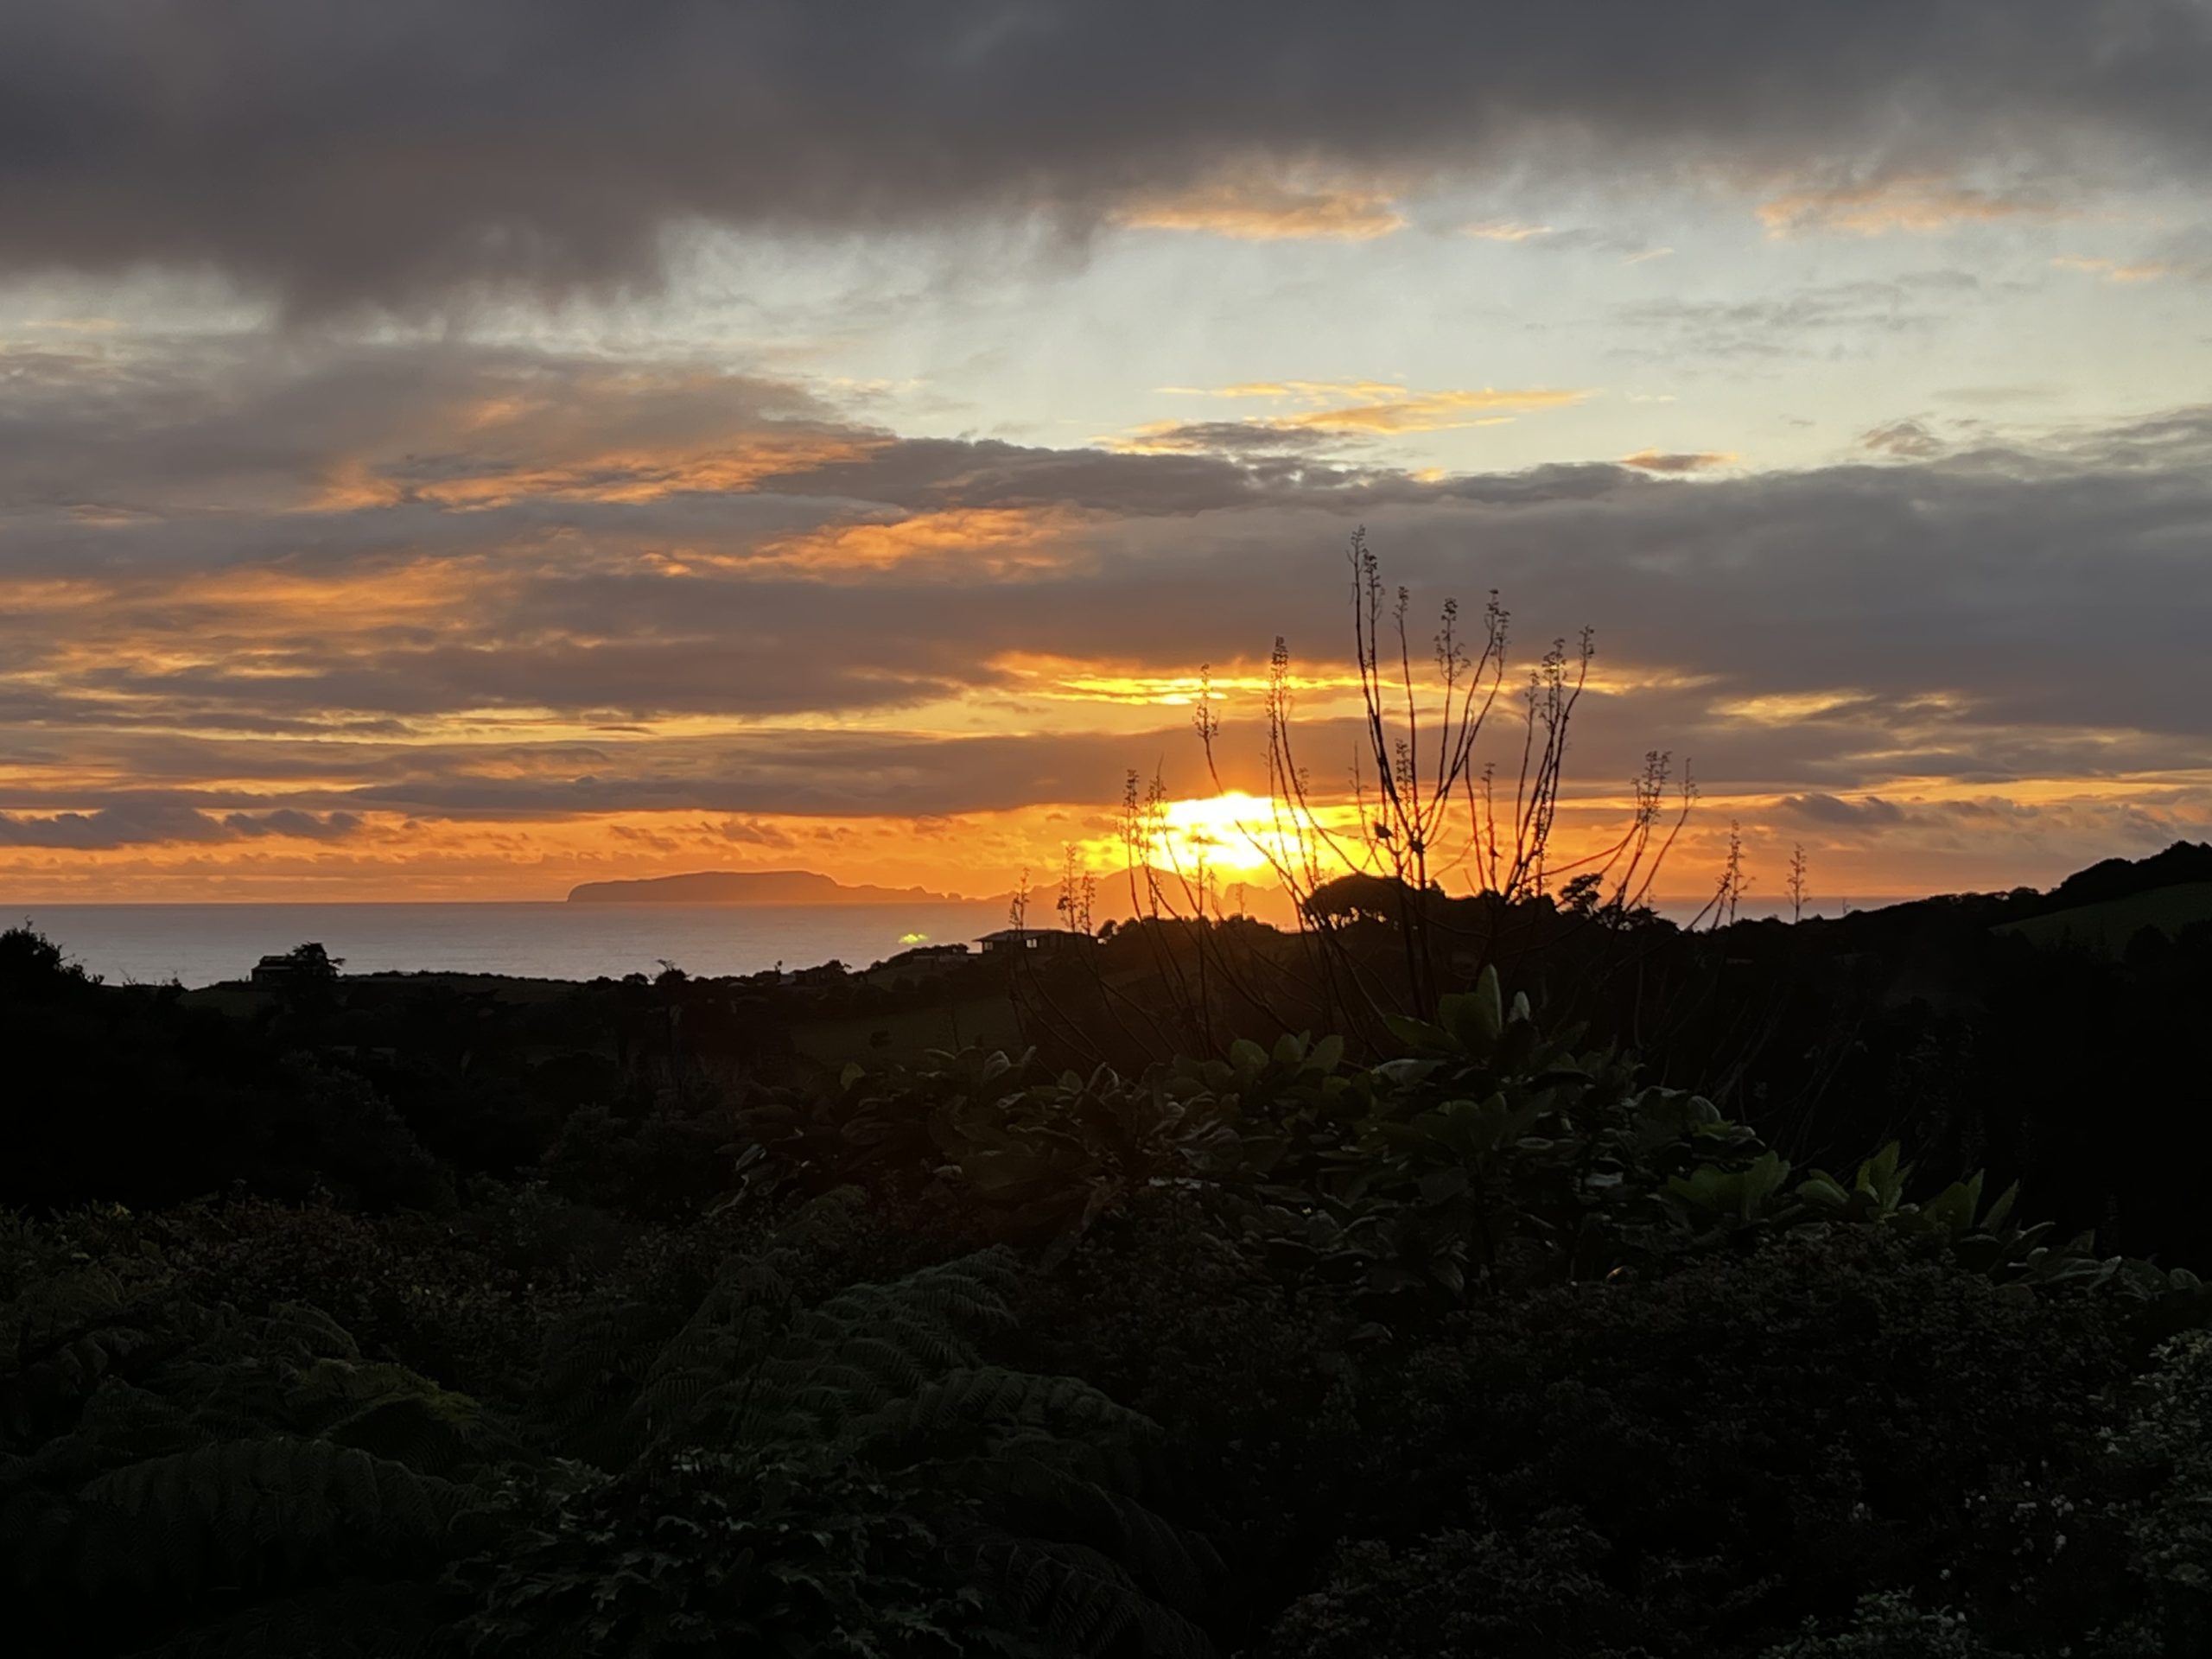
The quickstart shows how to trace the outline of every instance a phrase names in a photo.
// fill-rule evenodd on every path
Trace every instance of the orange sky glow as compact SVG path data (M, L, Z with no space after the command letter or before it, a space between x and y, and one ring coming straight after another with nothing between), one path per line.
M1446 7L1423 16L1433 53L1316 12L1275 40L1284 73L1245 86L1249 41L1193 22L1190 60L1148 87L1144 143L1127 143L1131 101L1052 6L938 62L937 39L862 98L817 79L843 48L787 64L791 110L713 93L677 22L625 21L620 49L664 68L543 105L453 107L437 75L324 126L289 124L345 79L268 102L216 55L148 117L162 142L35 145L0 192L0 901L559 899L577 882L712 869L790 869L979 896L1122 865L1125 779L1169 804L1148 857L1263 885L1275 846L1265 715L1277 639L1307 805L1357 844L1350 774L1363 741L1345 550L1363 531L1380 563L1376 613L1395 677L1400 612L1422 746L1435 741L1440 632L1478 652L1487 605L1501 607L1510 659L1475 763L1516 775L1524 676L1592 628L1596 652L1570 731L1555 866L1618 838L1649 753L1697 795L1656 893L1703 894L1739 833L1755 897L1777 895L1796 849L1830 899L2048 884L2094 861L2212 836L2212 403L2199 100L2145 101L2096 7L1986 37L2037 61L1929 102L1929 62L1982 35L1867 24L1850 50L1760 58L1777 38L1698 35L1628 8L1635 84L1607 87L1572 29L1498 38ZM1306 98L1379 48L1398 94L1379 105ZM645 100L588 136L536 124L627 89ZM1202 709L1222 722L1210 763L1192 725ZM977 99L993 73L1039 96Z

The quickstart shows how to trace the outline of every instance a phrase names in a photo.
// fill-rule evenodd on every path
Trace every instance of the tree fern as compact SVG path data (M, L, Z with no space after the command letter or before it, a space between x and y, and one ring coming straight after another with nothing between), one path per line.
M991 1367L955 1370L879 1407L852 1424L848 1438L875 1457L894 1459L963 1442L974 1433L1017 1424L1065 1426L1079 1429L1091 1440L1126 1443L1158 1435L1149 1420L1117 1404L1087 1383L1073 1378L1040 1376Z
M1147 1595L1121 1565L1098 1550L1084 1545L1011 1535L987 1529L959 1542L996 1599L1018 1612L1044 1639L1048 1653L1071 1659L1084 1659L1116 1649L1134 1650L1158 1659L1211 1659L1214 1647L1197 1624Z
M454 1611L449 1598L435 1588L412 1583L349 1583L255 1605L132 1652L129 1659L413 1659L449 1649L445 1636Z
M282 1567L295 1573L311 1560L355 1549L381 1555L435 1557L455 1520L481 1501L474 1491L357 1449L316 1440L270 1438L211 1445L127 1465L87 1483L73 1507L83 1548L78 1574L88 1588L115 1581L150 1588L198 1582L207 1577L260 1579Z
M1145 1505L1140 1448L1159 1441L1157 1427L1077 1379L1034 1376L982 1363L977 1337L1010 1324L1014 1264L995 1251L800 1303L787 1276L757 1261L727 1270L645 1365L610 1445L620 1452L598 1482L553 1503L521 1562L486 1556L464 1575L486 1585L481 1639L518 1651L627 1652L677 1639L711 1608L720 1639L828 1651L973 1651L998 1643L1012 1652L1202 1654L1206 1644L1179 1609L1196 1608L1217 1562L1205 1546ZM823 1633L854 1615L831 1611L879 1580L921 1610L897 1646L887 1624L850 1649ZM884 1549L906 1566L873 1560Z

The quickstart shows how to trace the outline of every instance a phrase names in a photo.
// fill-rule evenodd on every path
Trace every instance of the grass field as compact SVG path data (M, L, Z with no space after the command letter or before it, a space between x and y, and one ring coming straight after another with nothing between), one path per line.
M1997 931L2015 934L2046 948L2071 944L2109 957L2120 956L2133 936L2146 925L2158 927L2171 937L2194 922L2212 919L2212 881L2180 884L2101 903L2082 906L1999 928Z

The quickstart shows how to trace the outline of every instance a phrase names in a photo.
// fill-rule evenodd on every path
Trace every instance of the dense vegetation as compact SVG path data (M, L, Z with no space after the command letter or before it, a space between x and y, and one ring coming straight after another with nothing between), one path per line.
M2212 1651L2212 1295L2192 1273L2205 1086L2192 1036L2212 955L2202 925L2112 955L2043 948L2001 930L2034 907L2001 898L1821 925L1685 936L1640 923L1569 928L1509 971L1540 1006L1480 970L1471 988L1376 1034L1282 1035L1223 1001L1182 1058L1146 1058L1178 1005L1130 978L1079 1065L1057 1025L1103 982L1088 959L1033 989L1033 1053L878 1051L827 1071L778 1039L800 1000L872 996L852 985L602 984L542 999L311 978L245 1014L157 988L98 986L28 931L0 937L0 1036L11 1052L0 1244L0 1562L29 1651L144 1653L1433 1655L2126 1656ZM1120 930L1101 962L1157 962L1176 940L1160 925Z

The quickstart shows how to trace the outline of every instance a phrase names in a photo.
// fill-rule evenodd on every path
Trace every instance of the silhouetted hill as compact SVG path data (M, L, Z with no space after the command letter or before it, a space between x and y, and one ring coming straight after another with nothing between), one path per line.
M2146 930L2171 940L2190 926L2212 922L2212 881L2196 881L2168 886L2047 912L1999 930L2049 947L2069 945L2109 956L2123 952Z
M2024 887L2004 893L1943 894L1803 925L1823 933L1832 949L1889 949L1906 939L1937 931L2018 926L2123 900L2142 900L2154 893L2179 893L2212 881L2212 843L2178 842L2161 852L2139 860L2109 858L2069 876L2047 892ZM2199 907L2183 899L2171 907L2154 902L2129 906L2130 913L2141 909L2144 919L2170 921L2169 931L2195 918ZM2056 943L2058 930L2022 927L2023 934L2047 943Z
M917 887L893 888L868 885L849 886L814 871L788 870L744 872L709 871L647 879L582 883L570 891L568 903L774 905L847 905L897 903L963 903L963 897Z
M2118 858L2103 861L2065 879L2048 896L2056 908L2104 902L2164 888L2212 881L2212 843L2183 842L2138 861Z

